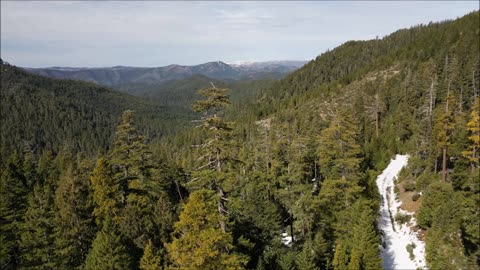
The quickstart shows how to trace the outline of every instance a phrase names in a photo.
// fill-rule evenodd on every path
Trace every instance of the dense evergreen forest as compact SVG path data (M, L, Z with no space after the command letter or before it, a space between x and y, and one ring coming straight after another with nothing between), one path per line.
M7 64L1 64L1 88L0 269L340 269L381 269L380 234L376 226L380 201L375 179L396 153L410 154L411 159L396 181L405 189L414 190L420 204L415 214L420 230L424 232L427 264L430 269L480 269L480 263L480 96L480 13L474 12L456 20L417 26L398 31L381 39L365 41L350 41L321 55L300 69L281 80L261 85L257 100L232 102L226 85L203 85L191 106L197 119L189 129L174 129L183 121L157 104L88 83L49 79L27 73ZM286 244L284 234L292 241Z
M90 155L99 151L103 152L110 146L118 120L124 110L134 107L137 112L137 123L140 129L150 140L154 140L165 134L171 134L183 127L188 126L189 115L186 110L178 111L104 87L95 84L71 80L58 80L30 74L23 70L2 61L1 66L1 83L2 87L0 105L1 112L0 119L2 125L1 140L1 152L6 153L14 150L21 150L24 146L30 147L37 155L46 149L58 152L64 144L69 144L75 152L84 152Z

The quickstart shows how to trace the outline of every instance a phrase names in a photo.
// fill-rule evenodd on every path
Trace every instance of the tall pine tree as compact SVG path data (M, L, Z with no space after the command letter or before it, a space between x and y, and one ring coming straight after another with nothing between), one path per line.
M242 266L245 262L243 258L236 254L232 253L233 246L231 234L222 231L218 221L224 218L216 212L216 206L218 198L213 191L205 190L200 190L192 193L180 216L180 220L175 224L175 228L173 242L165 245L170 259L173 264L174 268L183 269L242 269Z
M218 208L219 214L224 217L227 212L225 201L226 201L226 189L231 178L227 171L227 162L232 161L231 144L231 124L224 120L224 115L225 109L231 104L228 95L227 97L228 89L214 88L202 89L197 92L206 99L196 101L192 107L195 111L203 113L202 122L201 126L208 135L208 139L199 146L202 151L201 159L203 163L198 169L199 173L195 175L196 179L196 183L191 183L197 187L205 187L215 189L219 195ZM222 218L220 224L222 231L226 232L225 218Z
M131 269L133 265L132 259L125 244L125 241L116 224L108 216L103 222L102 229L98 232L90 250L86 258L85 267L86 270L108 269L114 270Z

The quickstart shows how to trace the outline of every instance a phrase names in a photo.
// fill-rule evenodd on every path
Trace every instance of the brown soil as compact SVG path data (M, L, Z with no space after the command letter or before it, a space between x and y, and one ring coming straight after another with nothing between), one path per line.
M400 184L396 184L399 190L398 198L402 204L401 208L407 211L416 213L419 209L421 204L422 199L422 195L417 201L412 201L412 195L416 192L406 191L403 187L401 182Z
M412 201L412 195L416 192L409 191L405 191L402 184L406 182L406 180L411 180L409 179L402 179L404 180L396 185L399 191L400 192L396 195L400 202L402 203L401 208L404 210L415 213L419 210L421 205L423 196L419 196L421 197L416 201ZM414 231L417 232L418 238L423 241L425 241L425 239L427 231L422 229L418 226L414 226L410 228Z
M411 228L413 231L417 232L417 235L420 240L425 241L425 239L427 231L420 228L421 227L415 226Z

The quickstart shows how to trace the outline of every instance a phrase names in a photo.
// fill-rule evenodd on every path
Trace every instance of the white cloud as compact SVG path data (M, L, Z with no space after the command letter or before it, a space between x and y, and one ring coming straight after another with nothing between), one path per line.
M132 2L125 1L113 2L51 1L17 2L1 1L1 54L3 59L18 65L29 66L67 65L72 66L98 66L121 65L158 66L172 63L193 64L215 60L232 61L246 59L264 60L281 59L311 59L328 48L332 48L350 39L367 39L385 35L400 28L431 21L457 17L477 8L475 2L269 2Z

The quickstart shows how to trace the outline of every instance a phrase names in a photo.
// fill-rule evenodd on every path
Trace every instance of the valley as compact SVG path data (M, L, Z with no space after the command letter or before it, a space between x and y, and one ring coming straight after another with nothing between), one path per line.
M480 184L480 112L480 12L476 10L457 18L417 25L395 31L381 38L343 41L341 45L324 51L311 61L232 62L228 64L220 61L188 66L81 68L70 67L26 68L1 60L0 124L0 269L278 269L282 270L407 269L480 269ZM266 16L257 16L255 20L269 20Z

